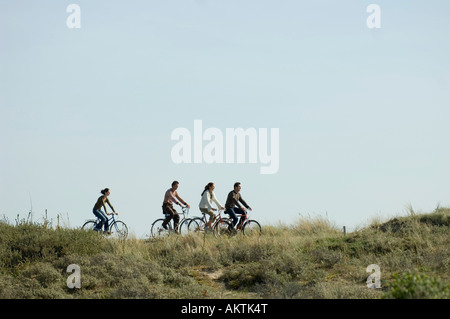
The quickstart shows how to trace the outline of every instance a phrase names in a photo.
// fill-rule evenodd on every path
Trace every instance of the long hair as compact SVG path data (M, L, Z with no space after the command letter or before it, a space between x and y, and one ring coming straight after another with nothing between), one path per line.
M205 186L203 191L201 195L202 196L204 195L205 191L209 190L209 188L213 185L215 184L212 182L209 183Z

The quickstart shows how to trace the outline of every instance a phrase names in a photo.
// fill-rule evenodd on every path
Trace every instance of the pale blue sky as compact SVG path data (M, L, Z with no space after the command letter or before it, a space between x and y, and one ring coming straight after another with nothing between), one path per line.
M324 215L339 226L357 227L376 216L403 214L408 203L418 210L432 211L438 203L449 206L450 146L450 58L450 3L446 1L210 1L206 0L140 1L40 1L0 0L0 213L13 220L17 214L27 215L32 197L35 220L41 218L46 208L52 219L59 213L68 214L72 228L92 217L92 207L102 188L111 188L110 200L137 237L145 236L153 220L160 217L163 194L174 179L180 181L180 194L192 207L195 215L203 186L210 181L216 182L216 194L223 203L234 182L241 181L243 196L254 209L253 217L265 223L292 222L301 214ZM276 175L259 175L260 164L173 164L170 155L172 130L181 126L192 130L195 119L202 119L204 128L280 128L280 168ZM368 29L366 8L371 2L381 5L382 29ZM68 29L66 8L71 2L81 6L81 29Z

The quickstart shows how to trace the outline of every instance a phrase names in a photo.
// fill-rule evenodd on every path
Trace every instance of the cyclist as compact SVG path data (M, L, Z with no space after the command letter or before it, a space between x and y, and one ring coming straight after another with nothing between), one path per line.
M229 215L232 220L232 226L234 230L234 228L238 222L238 218L236 214L242 215L240 220L241 224L245 219L247 209L251 211L252 209L243 199L240 193L241 187L241 182L235 182L233 190L229 192L225 205L225 213ZM240 203L244 204L242 207Z
M108 217L105 215L111 215L111 214L107 212L106 206L105 203L107 203L115 214L118 215L115 211L108 198L110 194L110 188L106 188L102 190L101 191L102 196L100 196L94 206L93 211L94 215L99 218L100 222L98 223L94 229L94 230L99 231L101 230L102 226L104 226L104 232L107 232L109 227L108 222ZM102 206L104 209L105 213L101 210Z
M167 225L173 218L174 222L174 229L176 233L178 230L178 225L180 217L175 209L174 210L173 203L174 203L182 207L181 202L190 209L190 205L185 202L178 194L177 191L179 183L178 181L173 181L171 187L166 192L164 198L162 207L163 209L163 214L166 214L167 216L162 225L163 228L167 230Z
M206 224L206 228L210 228L216 217L215 213L213 212L218 210L216 209L223 210L224 208L219 202L216 197L214 192L215 186L213 182L210 182L205 186L203 191L201 195L202 197L199 206L200 211L209 215L209 220ZM213 202L217 205L217 209L212 207L212 202Z

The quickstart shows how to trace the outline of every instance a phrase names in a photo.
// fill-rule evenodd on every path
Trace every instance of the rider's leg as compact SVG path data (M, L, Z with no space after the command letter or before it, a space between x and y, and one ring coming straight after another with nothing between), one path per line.
M207 208L200 208L200 210L204 215L205 213L204 219L205 217L205 222L206 220L206 214L209 215L209 212ZM209 225L209 221L207 221L205 225L208 227Z
M214 222L216 218L216 216L214 212L213 211L209 211L209 217L210 215L209 222L208 221L209 225L207 226L211 227Z
M93 212L96 217L99 218L100 221L96 227L95 230L100 231L103 225L107 225L104 227L107 227L108 221L108 219L106 215L100 209L98 210L94 210Z
M104 222L103 226L104 224L104 232L108 232L109 230L109 223L108 218L105 214L104 216L105 218Z
M178 226L180 219L180 217L178 213L174 210L173 218L174 222L174 228L175 232L178 232Z
M175 223L178 224L179 218L179 216L173 206L167 203L163 205L163 213L166 214L166 218L163 223L162 225L165 229L171 220L173 217ZM177 218L178 220L175 219ZM175 228L176 230L176 227Z
M239 208L235 208L234 210L236 214L237 214L241 215L239 223L239 226L242 225L242 224L246 217L246 213L243 209Z
M211 226L214 221L216 217L216 216L212 210L208 211L207 209L205 213L209 215L209 219L207 223L206 224L207 227L211 228Z
M200 208L200 211L205 214L209 215L209 219L206 223L206 227L211 227L211 226L214 221L216 217L216 216L212 210L208 210L207 208ZM205 218L206 220L206 215Z
M238 221L238 217L236 216L235 209L237 208L229 208L227 209L226 209L225 213L229 215L232 220L232 224L233 228L234 228Z

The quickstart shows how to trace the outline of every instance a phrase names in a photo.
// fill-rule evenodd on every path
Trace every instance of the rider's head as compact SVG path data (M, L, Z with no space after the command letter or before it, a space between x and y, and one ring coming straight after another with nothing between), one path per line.
M205 188L206 189L210 190L208 191L213 191L215 188L215 186L213 182L211 182L207 184Z
M102 190L101 189L101 193L104 195L109 196L110 192L109 188L106 188Z
M201 196L203 196L203 195L207 190L211 192L215 189L215 186L213 182L209 182L204 188L203 192L202 192Z
M177 181L173 181L172 184L172 189L175 190L179 187L178 186L179 182Z
M240 182L236 182L234 185L234 189L237 193L238 192L241 190L241 185L240 185L241 183Z

